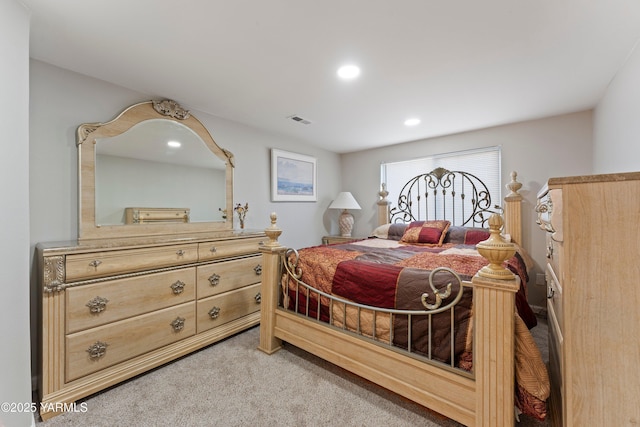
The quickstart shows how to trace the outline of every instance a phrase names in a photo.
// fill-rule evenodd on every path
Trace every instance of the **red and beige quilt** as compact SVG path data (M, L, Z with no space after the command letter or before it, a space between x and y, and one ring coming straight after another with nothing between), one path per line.
M354 243L317 246L299 250L298 267L302 273L300 280L318 290L357 303L386 309L425 310L420 298L427 292L427 303L434 303L434 294L429 285L429 274L437 267L452 268L465 282L489 262L478 254L473 245L446 243L441 246L411 245L392 240L372 238ZM294 280L283 280L284 304L295 311L295 294L298 289L298 312L360 333L405 349L411 346L411 351L441 362L470 371L472 367L472 289L464 286L462 297L453 310L454 325L452 330L450 311L430 316L412 316L411 322L403 315L374 314L365 308L360 310L337 303L329 305L329 299L310 292L308 303L306 290L296 287ZM516 296L517 318L517 333L525 337L516 338L516 349L525 359L525 367L516 365L517 370L526 371L525 384L517 384L516 401L520 410L539 419L546 418L545 400L548 396L548 380L544 363L528 329L536 326L536 319L526 299L527 268L524 260L526 254L517 253L505 265L521 278L521 287ZM452 282L451 296L443 300L443 306L456 297L459 285L445 273L434 276L436 288L441 289ZM409 327L411 327L411 344L409 340Z

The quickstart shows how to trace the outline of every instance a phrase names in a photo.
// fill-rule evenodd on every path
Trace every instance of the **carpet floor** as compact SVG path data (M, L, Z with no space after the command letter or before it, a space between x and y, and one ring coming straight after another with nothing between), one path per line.
M36 427L165 426L328 426L436 426L453 427L459 424L382 388L291 345L270 356L257 350L259 339L259 326L246 331L82 400L76 404L77 411L62 414L45 422L38 420ZM548 360L546 319L539 319L539 324L532 331L544 358ZM547 426L548 424L522 415L519 427Z

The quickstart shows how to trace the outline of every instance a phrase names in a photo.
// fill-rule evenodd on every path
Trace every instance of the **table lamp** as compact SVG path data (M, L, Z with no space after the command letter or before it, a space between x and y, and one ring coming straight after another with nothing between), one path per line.
M348 209L362 209L350 192L340 192L334 201L329 206L330 209L342 209L343 211L340 216L339 223L340 232L342 237L351 237L351 234L354 222L354 218L352 214L348 212Z

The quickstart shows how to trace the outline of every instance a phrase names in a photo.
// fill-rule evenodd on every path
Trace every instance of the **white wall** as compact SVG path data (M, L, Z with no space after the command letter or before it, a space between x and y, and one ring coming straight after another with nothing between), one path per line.
M379 189L379 166L382 162L403 160L422 157L434 154L498 145L502 145L502 180L505 185L509 182L511 171L518 171L518 179L523 185L520 192L525 198L523 205L523 217L524 225L523 236L525 249L534 257L537 265L533 275L543 272L542 268L545 264L544 234L535 223L535 205L537 193L549 177L591 173L592 159L592 111L577 113L518 123L436 138L417 141L381 148L346 154L342 156L343 191L351 191L363 209L353 212L356 221L354 235L367 235L376 224L375 208ZM529 302L536 305L545 306L545 287L534 285L532 280L529 287Z
M640 137L640 49L636 47L628 59L626 63L611 82L605 94L595 109L594 118L594 173L632 172L640 171L640 145L638 141Z
M31 64L31 199L31 243L77 239L77 166L76 129L79 124L90 122L104 122L110 120L131 104L147 100L163 98L162 94L143 94L32 59ZM269 214L273 211L278 213L278 224L284 231L281 240L284 244L297 247L321 243L321 236L332 230L323 225L323 212L340 189L340 159L339 155L278 135L265 133L244 125L197 111L191 112L206 126L217 143L234 154L236 166L234 172L234 194L236 202L250 205L245 227L263 229L269 225ZM318 201L314 203L271 203L270 198L270 148L277 148L317 157L318 175Z
M29 118L29 56L29 13L18 1L11 0L0 2L0 58L0 91L2 98L0 105L0 145L2 152L0 156L0 197L2 201L0 212L0 235L2 239L0 246L0 258L2 265L2 277L0 287L0 402L22 404L31 402L29 293ZM29 426L35 422L31 412L9 412L2 410L0 414L0 426Z

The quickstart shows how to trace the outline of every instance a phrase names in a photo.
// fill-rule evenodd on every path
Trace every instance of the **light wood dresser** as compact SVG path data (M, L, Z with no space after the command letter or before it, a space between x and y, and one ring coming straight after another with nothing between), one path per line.
M640 173L615 174L551 178L538 195L537 211L539 224L546 232L547 257L546 274L547 284L549 336L549 370L552 388L549 404L552 426L624 426L640 424L640 376L637 371L640 360L640 262L640 232L638 226L640 218Z
M43 409L41 416L46 419L55 414L56 404L69 403L222 339L259 323L261 268L260 247L266 240L263 232L241 231L222 231L205 235L178 235L162 237L38 244L37 255L39 262L41 329L39 391Z
M71 407L77 400L258 324L260 320L261 250L267 239L264 231L234 230L233 181L235 158L232 152L219 146L204 125L187 110L173 100L143 101L128 107L112 120L101 123L84 123L77 128L78 166L78 237L76 241L37 244L39 293L38 390L41 416L44 420ZM179 142L179 151L169 151L168 141Z

